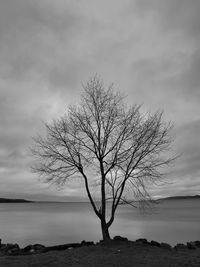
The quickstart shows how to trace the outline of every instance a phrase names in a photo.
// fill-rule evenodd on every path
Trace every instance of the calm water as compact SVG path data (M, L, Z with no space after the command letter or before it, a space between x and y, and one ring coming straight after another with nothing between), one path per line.
M22 246L35 243L41 243L45 245L50 245L74 242L79 242L84 239L97 241L101 239L100 224L88 203L13 203L0 203L0 236L4 243L16 242ZM169 200L161 203L152 211L147 214L142 214L137 210L127 206L120 207L113 225L110 230L111 236L118 235L126 236L132 240L145 237L146 238L170 243L173 245L178 242L186 242L192 240L200 240L200 200Z

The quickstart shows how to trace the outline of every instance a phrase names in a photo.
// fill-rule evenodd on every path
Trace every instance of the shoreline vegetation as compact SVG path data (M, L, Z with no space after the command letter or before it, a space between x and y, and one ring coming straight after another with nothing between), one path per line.
M71 243L54 246L46 246L39 244L29 245L21 249L18 244L0 244L0 266L11 266L15 267L32 266L60 266L58 267L69 266L73 267L78 266L90 266L94 267L107 266L123 267L134 266L163 266L200 266L200 241L187 242L187 244L177 244L173 247L166 243L160 243L154 240L150 241L144 238L141 238L134 241L131 241L124 237L116 236L114 238L106 242L101 241L95 244L93 241L86 241L84 240L80 243Z

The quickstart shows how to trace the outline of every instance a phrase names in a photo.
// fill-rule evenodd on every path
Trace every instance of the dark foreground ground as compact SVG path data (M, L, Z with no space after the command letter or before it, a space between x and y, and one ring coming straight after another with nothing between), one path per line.
M31 255L11 256L0 256L0 266L3 267L53 267L98 267L102 266L107 267L135 267L139 266L154 267L169 267L178 266L182 267L186 266L191 267L200 267L200 248L192 249L168 249L154 246L150 246L147 244L143 244L127 242L120 242L115 244L105 245L99 245L69 249L61 251L51 251L44 253Z

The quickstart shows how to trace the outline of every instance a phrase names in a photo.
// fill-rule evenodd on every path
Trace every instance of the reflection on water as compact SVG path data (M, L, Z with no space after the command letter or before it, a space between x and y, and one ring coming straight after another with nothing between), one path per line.
M59 244L73 242L79 242L84 239L97 241L101 239L100 224L98 219L93 212L92 209L88 203L0 203L0 236L5 243L12 242L16 242L23 246L32 243L40 243L47 245ZM112 236L117 235L127 236L130 239L142 238L142 237L159 241L167 242L173 244L180 242L186 242L190 240L200 240L200 200L169 200L161 203L150 213L144 214L133 208L128 206L123 206L119 208L115 221L110 230Z

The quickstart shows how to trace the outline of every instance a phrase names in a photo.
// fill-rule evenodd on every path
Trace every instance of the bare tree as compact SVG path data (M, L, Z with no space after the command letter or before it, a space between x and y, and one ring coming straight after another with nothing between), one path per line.
M157 112L153 115L149 114L142 114L140 106L136 105L129 107L124 103L124 99L120 93L115 93L112 86L105 90L103 83L99 78L95 76L84 86L83 84L84 91L79 105L69 107L67 114L50 124L46 124L46 128L47 132L46 137L38 137L34 140L33 153L39 158L33 169L45 178L47 183L65 184L68 179L73 179L80 176L83 179L87 195L95 213L100 220L103 240L110 239L109 228L114 220L116 211L119 204L125 203L132 204L134 200L146 201L150 201L150 197L147 189L147 184L150 183L150 185L162 177L162 168L170 163L173 159L169 157L165 158L163 152L169 149L171 142L170 134L171 124L162 122L162 112ZM96 191L97 202L94 193L94 184Z

